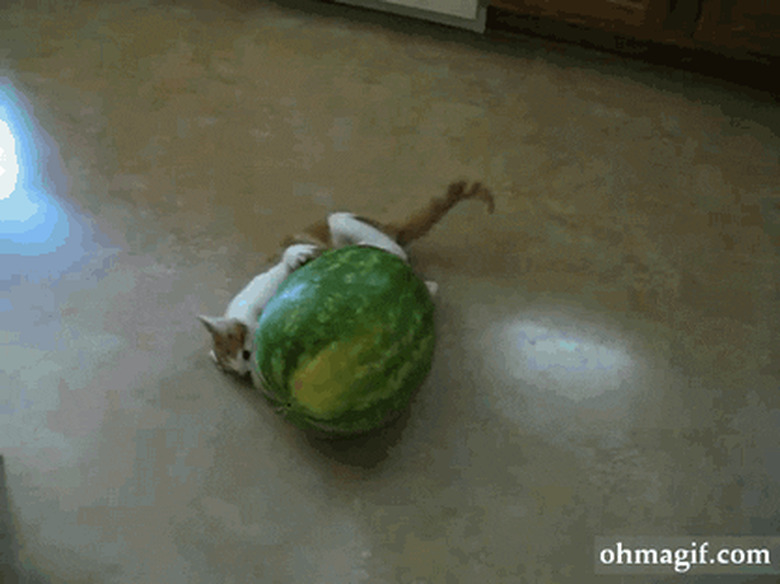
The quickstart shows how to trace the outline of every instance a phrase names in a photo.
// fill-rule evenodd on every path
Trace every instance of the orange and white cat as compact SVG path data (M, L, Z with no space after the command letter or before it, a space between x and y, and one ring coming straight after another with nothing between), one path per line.
M468 189L465 180L451 184L444 196L432 199L429 205L400 224L383 224L345 212L331 213L327 219L308 227L302 235L289 238L282 243L285 249L279 262L267 271L255 277L230 303L223 317L198 316L213 338L213 348L210 355L221 369L242 376L253 373L252 360L255 331L260 314L279 286L293 271L321 253L325 249L356 245L377 247L408 261L408 256L403 246L425 235L453 207L461 201L474 198L486 202L489 212L493 213L494 201L490 192L476 182ZM425 282L433 296L438 286L433 282ZM254 382L258 383L257 375L252 375Z

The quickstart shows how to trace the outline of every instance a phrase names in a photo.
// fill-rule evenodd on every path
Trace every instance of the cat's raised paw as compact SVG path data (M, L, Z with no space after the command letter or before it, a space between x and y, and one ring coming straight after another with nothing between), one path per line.
M307 262L317 257L323 251L320 247L310 244L295 244L286 249L283 256L283 260L286 266L292 271L296 270Z
M438 285L436 282L432 281L426 281L425 284L428 289L429 292L432 297L435 296L438 290Z

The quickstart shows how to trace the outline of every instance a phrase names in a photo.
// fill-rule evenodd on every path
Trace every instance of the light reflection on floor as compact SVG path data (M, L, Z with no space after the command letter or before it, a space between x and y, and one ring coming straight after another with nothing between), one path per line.
M632 336L601 315L583 307L558 303L554 305L518 295L503 287L487 287L483 285L472 291L469 296L483 298L502 296L504 304L501 310L492 304L473 306L464 324L468 330L481 330L469 354L479 356L479 362L472 366L492 383L480 385L481 402L493 414L498 414L520 428L542 432L550 439L566 441L592 428L593 424L608 425L610 433L615 435L631 425L637 406L648 389L648 357L641 346L636 346Z
M626 378L629 372L631 360L624 350L584 331L575 333L529 321L521 321L504 326L501 335L506 347L517 350L517 358L510 361L512 374L531 380L538 379L543 375L554 378L557 382L551 386L557 393L576 401L598 396L608 391L619 388L621 380Z
M19 172L18 159L16 149L16 142L10 127L4 119L6 116L0 117L0 200L8 199L14 191L16 187Z
M0 174L0 257L2 261L0 280L7 280L20 276L33 280L42 277L51 277L62 272L83 256L83 226L62 202L67 193L67 181L55 142L41 127L32 113L33 109L21 93L17 92L9 80L0 78Z
M498 415L520 431L540 432L554 442L564 444L574 443L597 427L615 437L622 435L633 424L641 404L656 385L653 374L654 354L629 331L605 314L564 298L544 299L521 293L501 280L476 282L456 278L451 281L448 292L460 306L470 306L462 322L463 332L456 333L466 342L466 370L487 381L474 387L486 417Z
M513 319L499 318L481 338L492 346L490 367L495 369L499 378L511 385L545 387L547 391L573 402L579 402L595 398L624 387L634 373L635 365L628 351L617 334L587 323L572 315L570 319L542 317L536 314L526 314Z

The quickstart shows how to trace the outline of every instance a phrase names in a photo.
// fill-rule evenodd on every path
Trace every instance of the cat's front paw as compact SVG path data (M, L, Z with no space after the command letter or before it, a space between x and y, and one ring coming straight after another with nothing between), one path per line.
M438 285L436 282L432 281L426 281L425 284L429 291L430 296L433 297L435 296L438 290Z
M286 249L283 256L283 260L286 266L292 271L296 270L307 262L321 254L321 248L315 245L307 244L297 244L291 246Z

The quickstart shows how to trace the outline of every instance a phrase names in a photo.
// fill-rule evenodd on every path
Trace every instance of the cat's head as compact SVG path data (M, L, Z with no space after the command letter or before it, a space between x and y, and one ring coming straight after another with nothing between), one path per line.
M251 351L249 347L249 332L247 326L237 319L201 316L198 317L212 336L213 348L210 355L217 365L225 371L244 376L251 372Z

